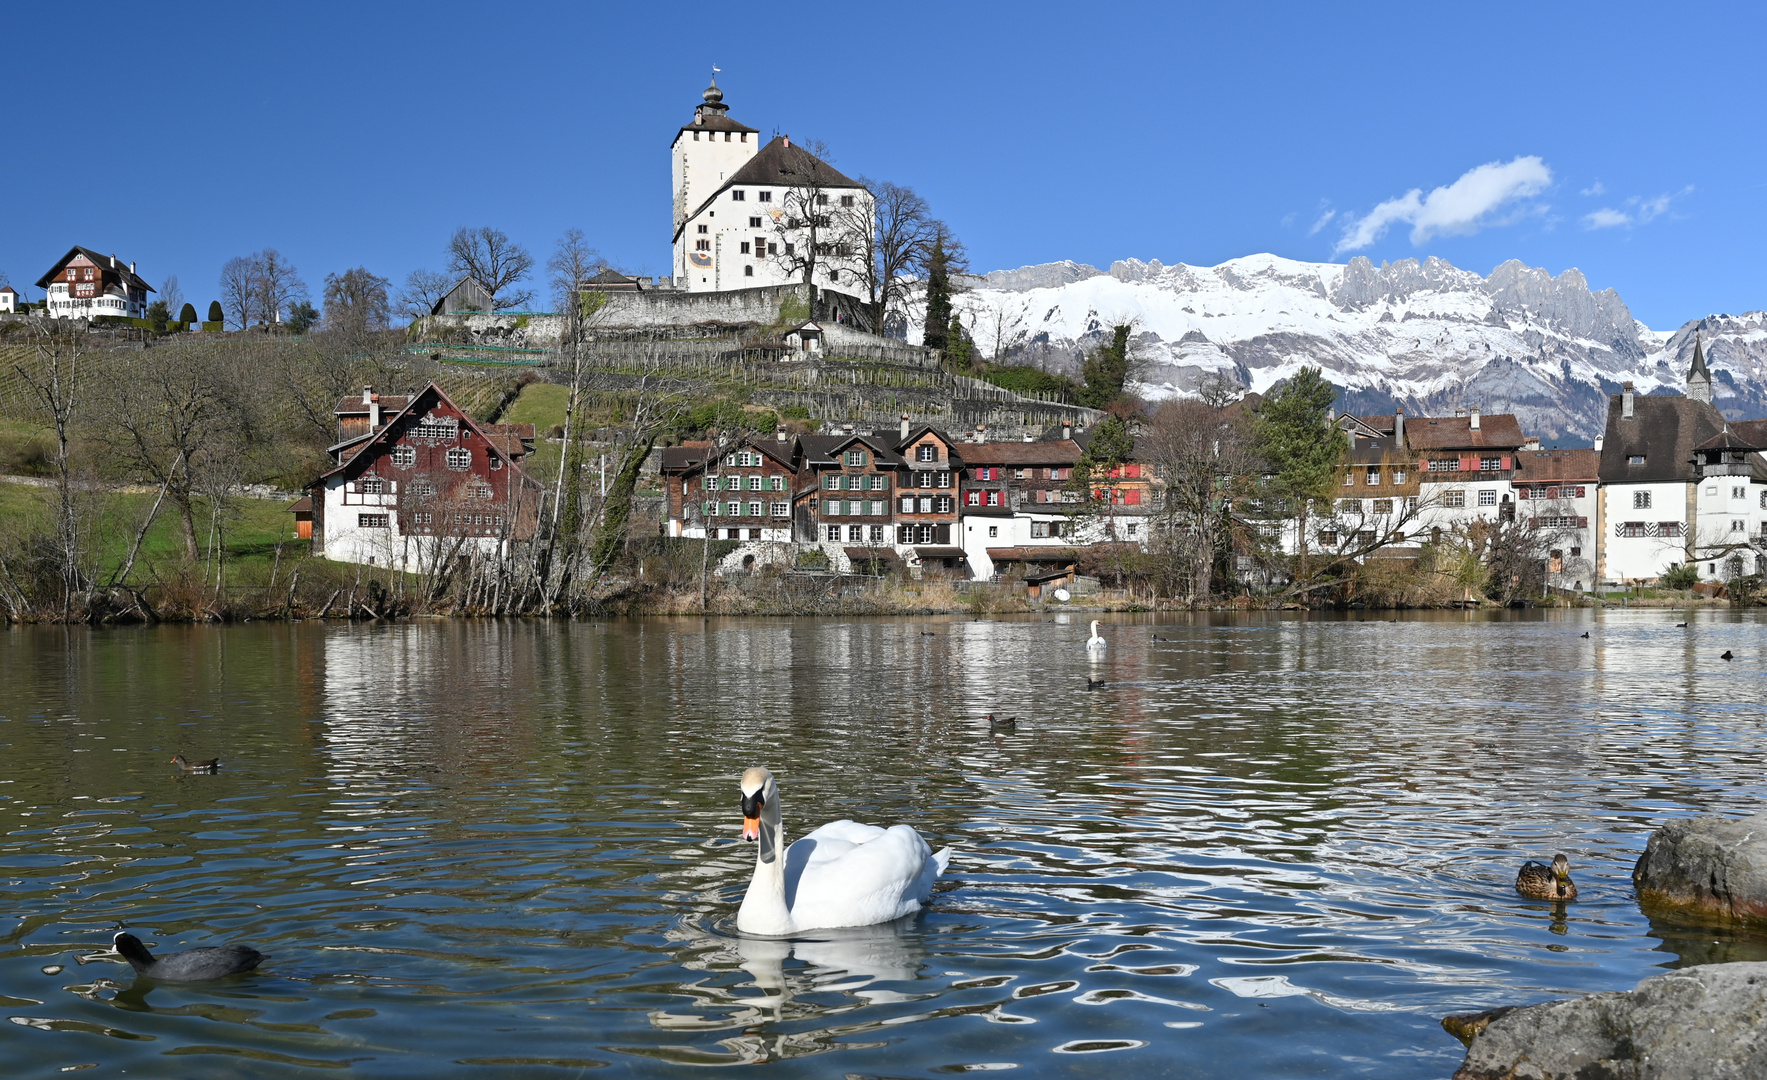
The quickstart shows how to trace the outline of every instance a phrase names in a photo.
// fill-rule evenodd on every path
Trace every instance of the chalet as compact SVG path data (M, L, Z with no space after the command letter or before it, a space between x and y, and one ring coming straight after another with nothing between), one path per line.
M476 423L433 383L416 395L377 395L370 388L337 404L339 439L330 449L335 465L309 485L310 505L293 507L299 524L302 509L308 514L314 553L335 560L418 570L469 552L506 558L513 543L532 539L536 528L541 487L521 467L535 439L532 425L493 425Z
M962 542L975 578L988 579L1003 571L1002 564L1013 564L1021 574L1027 565L1042 566L1045 551L1067 550L1066 564L1073 563L1074 520L1070 512L1078 502L1080 493L1072 489L1073 469L1083 454L1078 444L1071 438L1030 442L980 442L962 445Z
M469 276L461 279L436 301L431 310L431 315L492 314L495 308L493 295L486 286L474 278Z
M154 291L135 271L135 264L122 262L114 255L104 255L76 245L35 283L47 294L43 312L51 318L86 319L104 316L143 318L146 314L148 293Z
M693 442L663 449L662 472L665 483L667 534L680 537L707 537L745 541L790 542L793 536L792 508L798 477L795 445L781 428L773 438L754 437L724 449L721 458L713 459L715 449L710 442Z
M23 309L23 302L18 292L9 285L0 285L0 313L17 313Z

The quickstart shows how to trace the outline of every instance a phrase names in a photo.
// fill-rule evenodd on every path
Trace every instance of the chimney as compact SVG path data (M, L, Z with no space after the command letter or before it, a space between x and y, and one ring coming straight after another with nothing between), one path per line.
M900 416L900 439L905 442L908 438L910 433L910 415L905 412Z
M974 442L978 444L985 442L985 435L986 427L985 423L978 423L975 429Z
M1474 407L1469 410L1470 423L1469 425L1470 429L1475 431L1480 430L1480 411L1478 407Z
M1405 449L1404 424L1404 414L1402 405L1396 405L1394 419L1394 446L1397 451Z
M776 426L776 441L783 443L789 440L785 426L781 424Z
M1073 433L1073 428L1070 421L1064 421L1062 428L1062 434L1061 436L1063 440L1071 440Z
M1602 452L1604 441L1604 436L1599 435L1594 438L1593 449L1598 453Z
M1634 404L1635 388L1633 383L1629 381L1622 384L1622 419L1632 419L1634 415Z
M1033 437L1030 433L1025 433L1022 437L1023 442L1030 443L1034 441Z
M364 386L362 397L362 404L369 405L373 399L372 386Z
M131 274L135 273L136 265L134 262L129 262L129 269Z
M370 405L370 432L378 431L382 423L382 412L377 395L372 395Z
M851 422L843 424L843 432L848 435L854 434L855 428Z

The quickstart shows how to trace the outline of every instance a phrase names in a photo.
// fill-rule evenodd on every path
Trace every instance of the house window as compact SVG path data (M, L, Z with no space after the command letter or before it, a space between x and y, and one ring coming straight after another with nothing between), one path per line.
M418 423L413 433L415 437L425 439L453 440L457 433L457 425L451 420L425 420Z
M839 490L841 485L841 476L837 474L824 474L822 486L824 490Z
M887 500L871 500L867 505L867 513L873 516L881 516L885 514L887 510Z
M1390 515L1393 511L1393 499L1376 499L1372 501L1372 512L1377 515Z
M1759 502L1762 509L1767 509L1767 490L1763 490L1760 495Z
M385 529L389 527L389 514L358 514L358 527L364 529Z
M493 454L488 456L488 468L494 471L502 469L503 465L503 460L498 456Z
M884 526L878 525L873 525L868 527L868 533L869 543L873 545L880 545L884 543Z
M911 497L904 497L900 499L900 512L905 513L914 513L916 500Z
M715 501L708 501L703 506L703 511L706 516L717 516L719 509L719 503Z
M841 538L842 530L840 525L828 525L825 529L825 535L827 540L833 542L839 542Z
M1356 499L1341 499L1337 501L1337 511L1340 513L1355 513L1360 511L1360 500Z
M472 461L472 453L470 449L462 447L455 447L448 450L446 456L446 463L449 470L462 471L470 468Z
M853 543L862 543L864 538L864 526L856 525L851 525L847 529L848 542Z
M943 488L947 488L951 486L951 473L947 471L943 471L937 474L937 487Z
M920 462L931 462L937 460L937 452L936 447L932 444L921 444L916 449L916 460Z
M856 197L852 195L844 195L840 197L840 206L849 208L855 206L856 202Z
M988 534L989 538L998 538L998 526L989 525L988 528Z
M869 489L879 491L888 489L888 484L887 477L882 474L874 474L869 477Z
M849 450L846 455L846 464L851 467L862 467L865 463L865 453L861 450Z
M711 247L709 239L700 239L695 242L695 250L700 251L710 251Z
M772 502L770 505L770 516L776 518L784 518L789 517L790 511L789 503L785 502Z
M1730 523L1730 531L1740 533L1746 533L1747 530L1746 521L1733 519Z
M741 189L733 189L731 193L731 201L744 201L746 193Z
M426 511L412 513L413 524L421 526L428 526L432 524L433 519L431 513Z
M1334 531L1323 531L1318 534L1318 540L1320 544L1325 547L1336 547L1338 543L1338 534Z
M1478 492L1478 506L1494 506L1498 502L1495 490L1485 489Z
M1346 470L1344 477L1343 486L1348 487L1354 486L1354 471Z
M395 467L408 468L414 466L416 461L415 448L408 446L396 446L390 455L392 463Z
M742 504L737 501L728 501L725 508L727 516L741 516L742 508Z
M696 231L698 235L703 235L708 234L709 230L708 224L702 224L697 225Z
M364 494L381 494L383 490L383 481L377 477L367 477L362 480L359 485L360 492Z
M1652 493L1648 490L1644 491L1637 491L1633 493L1632 505L1634 509L1649 509L1652 505Z
M1746 487L1732 487L1731 492L1731 498L1740 500L1746 499Z
M1365 481L1367 486L1378 486L1380 482L1380 471L1379 467L1367 467Z
M937 496L932 500L934 507L933 512L940 513L950 513L954 508L954 499L950 496Z
M1395 485L1405 484L1407 475L1404 469L1393 469L1392 478L1391 482Z
M763 504L758 501L752 501L747 504L748 517L758 517L762 516L763 508Z
M1480 471L1499 471L1501 467L1501 459L1496 457L1482 457L1480 460Z
M1432 473L1458 471L1458 465L1455 459L1433 459L1428 462L1428 471Z
M981 493L976 490L971 490L966 493L966 505L971 506L977 506L981 505L980 500Z
M717 490L719 486L718 477L707 475L702 478L702 487L706 490Z
M1640 466L1644 465L1646 460L1645 455L1630 455L1627 460L1628 466Z
M761 190L757 192L757 201L762 202L772 202L772 193L768 190ZM758 226L758 219L756 219L757 223Z
M763 477L756 475L750 475L747 486L749 490L756 491L763 490Z
M1453 489L1443 493L1443 506L1450 508L1462 508L1466 505L1464 489Z
M988 490L986 493L986 505L992 507L1002 505L1002 492L998 490Z
M1683 536L1683 526L1680 521L1658 522L1658 536L1668 538L1677 538Z

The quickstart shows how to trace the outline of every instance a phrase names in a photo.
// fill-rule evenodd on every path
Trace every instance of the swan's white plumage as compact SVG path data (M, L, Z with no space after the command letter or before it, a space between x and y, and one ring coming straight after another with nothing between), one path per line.
M767 858L782 838L776 782L765 770L751 769L744 779L745 795L758 790L763 796L762 833L755 870L737 917L738 930L753 935L784 935L809 930L872 925L896 920L919 910L931 898L933 882L948 865L952 851L947 847L936 854L911 826L896 825L886 829L842 819L823 825L786 848L782 858Z
M1091 624L1091 635L1086 642L1086 649L1092 653L1102 653L1106 647L1106 642L1098 633L1099 621L1093 620Z

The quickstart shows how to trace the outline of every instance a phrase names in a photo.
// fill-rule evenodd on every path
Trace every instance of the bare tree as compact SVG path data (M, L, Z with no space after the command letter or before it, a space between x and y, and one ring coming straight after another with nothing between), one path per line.
M769 255L782 274L799 276L803 284L812 285L818 265L823 266L827 275L836 280L843 269L858 279L862 278L868 229L853 230L851 226L864 218L862 205L871 202L870 194L842 175L828 162L829 150L819 139L793 146L788 139L779 181L784 185L780 206L772 217L772 229L780 242L769 245ZM836 210L860 211L844 217L837 215Z
M444 274L419 268L409 274L397 297L398 314L410 321L426 317L432 314L436 306L454 284L453 280Z
M532 301L533 293L528 290L517 290L512 287L527 278L534 264L532 255L500 230L488 227L472 228L462 227L453 234L448 245L448 271L456 277L472 276L492 295L495 310L504 310L524 307Z
M569 588L583 533L581 484L583 455L580 411L592 355L588 340L590 326L606 301L605 293L586 292L582 285L607 263L586 241L582 230L574 228L565 232L548 264L555 306L566 317L560 348L569 356L570 378L563 428L563 444L545 544L539 545L535 572L543 591L543 606L550 611L560 593Z
M166 309L175 319L181 307L185 302L185 298L181 290L178 277L173 274L167 276L163 281L159 291L160 300L166 305Z
M236 257L227 261L223 266L220 279L221 302L225 311L237 329L247 329L259 314L255 263L251 257Z
M78 334L52 329L37 332L34 364L15 363L13 367L24 389L25 404L49 422L55 438L56 493L54 549L63 621L68 618L75 595L83 588L82 558L83 539L70 451L70 435L84 396L84 380L89 378L84 359L83 338Z
M1214 371L1203 376L1199 381L1197 389L1199 396L1203 402L1213 408L1219 409L1224 408L1244 396L1245 390L1233 376L1223 371Z
M870 305L873 332L883 335L887 318L893 313L906 318L906 284L922 267L930 251L935 228L927 203L911 188L889 182L860 178L859 182L870 192L871 200L856 199L853 206L838 205L833 213L839 232L856 240L860 255L854 264Z
M355 336L386 329L389 324L388 280L373 274L364 267L358 267L339 274L327 274L323 296L326 328Z
M1162 403L1145 428L1136 448L1165 484L1161 516L1160 543L1185 566L1186 573L1174 576L1189 582L1188 600L1207 599L1213 590L1213 569L1217 556L1232 548L1237 524L1231 508L1248 481L1258 471L1251 436L1238 416L1204 402L1179 398Z
M256 270L257 307L265 322L280 323L291 305L308 298L308 289L295 267L277 249L267 248L252 256Z

